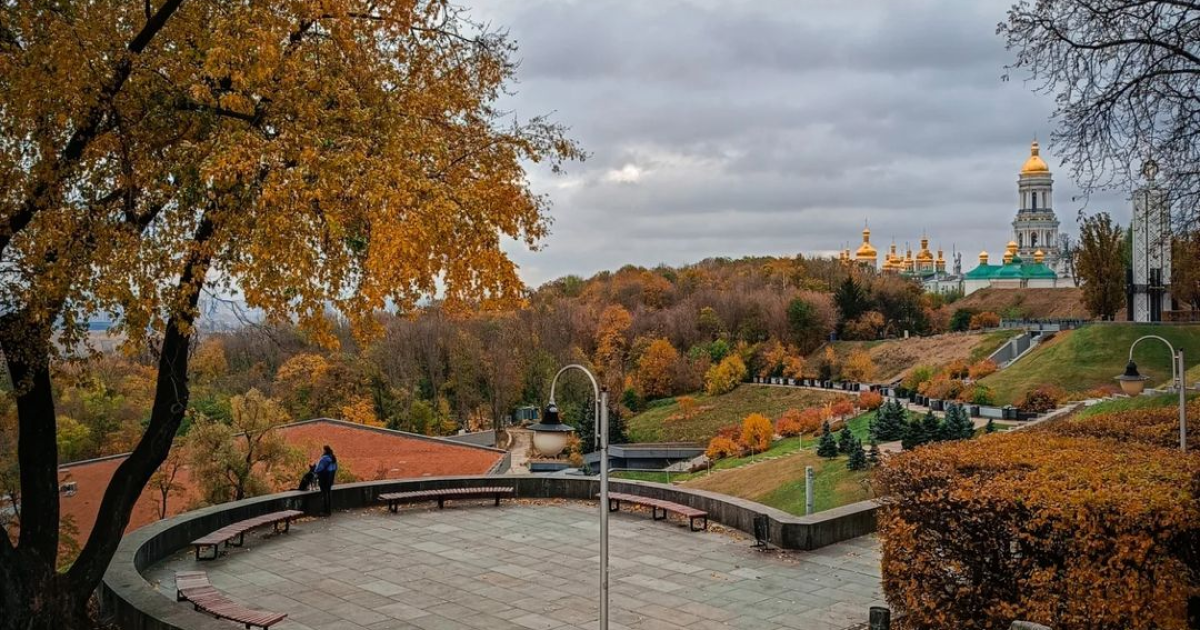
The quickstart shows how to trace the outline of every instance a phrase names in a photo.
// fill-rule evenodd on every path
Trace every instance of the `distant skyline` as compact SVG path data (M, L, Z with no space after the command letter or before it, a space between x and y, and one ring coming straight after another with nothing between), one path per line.
M513 243L508 249L532 287L566 274L588 275L625 265L683 264L714 256L833 254L845 243L856 249L864 221L869 219L875 245L882 251L894 236L901 249L927 232L934 247L960 250L969 269L980 249L999 251L1010 237L1017 206L1016 178L1035 135L1055 176L1055 209L1066 233L1077 234L1076 214L1085 204L1050 140L1053 97L1034 93L1021 75L1002 81L1010 56L994 32L1012 1L866 0L852 4L786 0L496 0L471 8L474 18L508 30L519 47L518 85L501 105L523 119L551 112L593 156L583 164L567 164L567 175L554 176L536 167L529 174L535 190L552 198L553 230L538 253ZM1087 211L1107 210L1123 223L1128 222L1128 203L1118 195L1090 199Z

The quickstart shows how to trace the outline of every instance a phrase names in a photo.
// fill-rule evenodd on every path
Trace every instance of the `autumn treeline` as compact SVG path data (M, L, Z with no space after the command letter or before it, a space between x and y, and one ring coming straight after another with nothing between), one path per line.
M410 313L378 315L380 334L365 341L356 338L344 322L333 322L337 348L321 345L290 325L250 325L235 331L207 334L193 351L191 377L194 389L184 433L198 417L232 422L231 399L255 389L279 404L294 421L322 416L428 434L492 428L522 406L544 406L554 372L567 363L580 363L594 370L610 391L617 414L636 412L650 400L704 390L720 394L750 375L820 372L823 362L805 359L836 331L852 339L941 331L949 320L946 307L911 281L848 270L832 260L794 258L715 259L680 268L626 268L585 279L569 275L528 293L523 302L501 312L448 312L435 303ZM71 461L127 451L140 435L152 398L154 372L148 359L109 353L90 362L60 365L58 400L61 461ZM563 379L556 398L569 422L587 424L591 386L574 374ZM3 415L9 423L15 414L7 397Z

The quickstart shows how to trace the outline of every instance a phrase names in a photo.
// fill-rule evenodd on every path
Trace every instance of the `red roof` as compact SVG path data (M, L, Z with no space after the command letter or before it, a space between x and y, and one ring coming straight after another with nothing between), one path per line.
M338 456L339 464L361 480L394 479L435 476L487 474L499 465L505 454L500 450L330 419L318 419L290 424L279 429L291 445L300 449L314 462L318 459L323 445L329 444ZM78 530L77 539L82 545L95 524L96 514L111 477L128 455L115 456L65 465L59 468L60 482L75 482L76 488L74 495L60 494L60 503L63 517L72 519ZM159 519L158 490L148 485L134 507L127 532ZM182 489L171 493L167 503L167 516L184 512L198 495L186 468L181 470L175 481Z

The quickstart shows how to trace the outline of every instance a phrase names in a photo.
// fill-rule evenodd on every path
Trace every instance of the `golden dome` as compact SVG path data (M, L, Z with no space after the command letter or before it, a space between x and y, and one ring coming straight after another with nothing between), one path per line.
M1006 249L1008 253L1012 253L1015 254L1018 249L1018 244L1014 241L1010 241L1007 245Z
M863 242L856 252L856 259L860 262L870 262L874 263L877 258L877 250L869 243L870 233L869 228L864 228L862 233L863 237Z
M1034 252L1034 262L1038 264L1043 263L1045 256L1044 252L1040 249Z
M1031 143L1031 154L1024 164L1021 170L1021 175L1032 174L1048 174L1049 170L1048 166L1040 156L1040 151L1039 144L1036 140Z
M984 265L988 264L989 255L987 251L980 251L979 258L980 264Z
M1015 256L1014 252L1010 251L1006 251L1003 257L1003 264L1007 265L1011 264Z
M928 248L928 238L924 237L920 240L921 248L917 255L917 260L922 261L933 261L933 254Z

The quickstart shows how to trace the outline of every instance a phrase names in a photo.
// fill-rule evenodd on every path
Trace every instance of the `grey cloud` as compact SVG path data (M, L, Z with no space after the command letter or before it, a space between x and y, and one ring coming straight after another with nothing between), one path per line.
M853 3L813 0L495 0L475 8L475 16L510 30L522 57L516 94L502 104L522 118L551 111L593 155L585 164L568 165L568 175L556 178L535 170L530 181L553 200L554 229L541 252L510 248L528 283L537 284L566 273L588 274L626 264L687 263L704 257L828 252L858 241L863 219L869 219L878 244L916 242L923 228L947 250L955 243L970 263L980 248L998 250L1008 239L1016 202L1015 179L1032 135L1048 136L1052 101L1018 82L1000 81L1008 55L994 31L1010 0L860 0ZM1056 205L1065 227L1073 229L1078 194L1049 146L1045 152L1056 175ZM1120 199L1102 199L1088 205L1113 210L1121 220L1129 214Z

